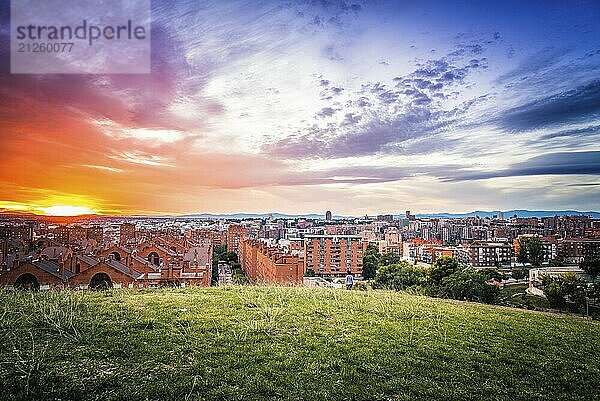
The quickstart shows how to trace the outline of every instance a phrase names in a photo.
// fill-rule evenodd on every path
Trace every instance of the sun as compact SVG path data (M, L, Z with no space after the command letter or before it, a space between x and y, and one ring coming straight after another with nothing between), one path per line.
M82 206L60 205L56 205L49 207L39 208L45 215L52 216L74 216L91 214L95 214L96 212L87 207Z

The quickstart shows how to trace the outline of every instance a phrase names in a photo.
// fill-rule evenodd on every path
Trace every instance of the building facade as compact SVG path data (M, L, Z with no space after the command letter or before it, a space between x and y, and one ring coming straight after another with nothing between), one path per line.
M347 235L349 236L305 235L304 242L305 268L313 271L320 276L339 276L344 275L349 271L354 275L362 275L363 252L366 248L367 242L360 236Z

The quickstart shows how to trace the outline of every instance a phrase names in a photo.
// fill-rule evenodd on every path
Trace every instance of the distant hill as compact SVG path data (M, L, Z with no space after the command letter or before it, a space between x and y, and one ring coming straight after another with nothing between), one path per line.
M521 209L504 211L503 211L505 220L515 215L518 217L526 218L533 217L547 217L569 215L582 215L591 216L594 218L600 218L600 212L588 211L584 212L572 210L548 211L533 211ZM421 214L417 214L416 217L427 218L462 218L478 216L482 218L497 216L500 211L475 211L462 214L443 213ZM400 215L399 217L404 217L404 215Z
M291 219L295 218L312 219L323 219L325 214L298 214L266 213L246 213L224 214L215 214L203 213L201 214L189 214L181 216L176 216L183 218L200 218L205 219L209 218L220 219L255 219L266 218L271 217L277 219ZM344 218L344 216L333 216L334 219Z
M275 219L324 219L324 214L311 213L307 214L261 213L243 213L221 214L202 213L179 215L167 215L147 216L139 215L119 216L101 215L59 216L51 216L37 215L26 212L12 211L0 209L0 220L35 220L39 219L57 223L61 223L98 218L106 219L119 218L148 219L171 219L175 218L186 219L262 219L271 217ZM504 211L504 217L507 219L515 215L519 217L541 217L571 215L587 215L596 218L600 218L600 212L590 211L583 212L572 210L548 211L534 211L520 209ZM482 218L497 216L500 211L475 211L467 213L433 213L417 214L416 217L423 218L465 218L478 216ZM364 216L351 216L335 215L331 217L335 220L359 218ZM405 214L395 215L395 218L404 218Z
M283 213L245 213L223 214L211 214L207 213L197 214L190 214L176 217L185 218L197 218L206 219L210 218L219 219L258 219L271 217L277 219L291 219L295 218L312 219L323 219L325 214L284 214ZM588 215L594 218L600 218L600 212L588 211L584 212L572 210L548 211L534 211L520 209L504 211L504 217L507 219L515 215L519 217L545 217L569 215ZM459 214L445 213L417 214L416 216L422 218L462 218L478 216L482 218L497 216L500 211L474 211L472 212ZM332 219L339 219L358 218L358 216L349 216L335 215ZM404 214L394 216L396 218L405 218Z

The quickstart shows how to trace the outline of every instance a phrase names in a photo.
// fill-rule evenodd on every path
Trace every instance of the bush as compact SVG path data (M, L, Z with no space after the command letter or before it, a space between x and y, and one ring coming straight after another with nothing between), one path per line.
M358 281L354 283L352 287L353 290L364 291L368 291L369 289L369 287L367 283L363 281Z
M460 269L459 263L455 258L444 256L436 259L429 269L427 273L427 280L428 284L435 286L441 284L442 280Z
M477 271L471 268L456 271L443 279L440 288L441 295L449 298L487 303L494 303L499 295L499 289L495 286L487 283L488 278L484 272Z
M483 270L478 271L483 275L484 275L487 280L489 280L493 279L499 282L503 281L507 278L505 274L501 271L497 269L487 269Z
M399 263L381 267L377 272L373 285L374 288L391 289L391 290L400 291L418 285L422 282L425 273L420 269L406 262L402 261Z
M589 292L592 296L594 287L589 288L588 284L582 280L576 273L569 273L556 277L544 277L542 281L545 285L544 289L544 293L549 302L550 306L562 310L565 306L568 298L572 310L580 312L584 312L586 303L586 294Z
M529 270L524 268L515 268L511 269L511 275L513 279L519 280L523 279L527 277L529 273Z
M566 303L565 296L566 295L564 290L558 281L553 281L546 285L544 289L544 293L549 303L550 307L554 308L558 308L559 310L563 309Z

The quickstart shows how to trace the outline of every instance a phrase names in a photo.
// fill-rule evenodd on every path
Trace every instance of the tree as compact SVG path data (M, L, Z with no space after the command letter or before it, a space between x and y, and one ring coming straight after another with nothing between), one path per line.
M558 308L561 312L564 307L566 303L565 297L566 295L564 289L558 281L553 280L549 284L545 286L544 290L544 294L548 300L549 304L552 308Z
M374 288L383 288L397 291L406 290L407 288L419 285L422 281L424 275L424 271L404 261L400 261L399 263L380 267L377 272L373 285Z
M576 273L568 273L557 277L548 277L544 280L545 284L544 293L549 302L550 306L557 308L562 311L566 303L567 298L575 304L576 308L580 311L584 308L586 303L587 285Z
M527 242L527 252L529 261L533 267L539 267L542 265L543 257L543 249L541 241L538 237L530 237Z
M585 258L580 264L580 268L588 274L592 278L592 282L595 282L597 277L600 275L600 258Z
M506 277L504 273L497 269L484 269L486 270L481 270L480 273L487 279L485 280L489 280L493 279L499 282L500 282L506 279Z
M543 247L541 242L538 237L522 237L518 239L519 247L519 251L517 255L517 261L522 264L529 263L535 267L539 267L542 265L543 257Z
M523 266L528 262L527 249L527 239L524 237L522 237L518 239L519 249L517 256L517 261L523 265Z
M219 276L218 264L220 261L224 261L232 267L232 270L234 278L236 273L237 272L233 271L236 267L240 267L239 270L243 276L243 272L238 261L238 255L234 252L228 252L226 246L227 245L215 245L213 248L213 255L212 276L211 285L215 286L218 282L218 274ZM240 279L239 281L244 281Z
M448 276L443 278L441 282L441 295L455 299L473 301L487 303L494 303L498 297L499 289L494 285L488 284L488 279L486 273L478 271L472 268L466 268L455 271Z
M444 278L449 276L460 268L458 261L454 257L444 256L443 257L437 258L433 264L432 264L427 273L427 280L429 284L434 285L439 285Z
M401 259L398 255L397 255L393 253L389 252L380 256L378 265L381 266L385 266L399 263Z
M596 282L594 282L592 286L589 289L588 293L590 298L591 298L597 301L599 298L600 300L600 281Z
M379 259L381 255L379 254L378 247L372 244L369 244L366 249L363 255L363 277L366 279L372 279L375 277L377 269L379 265Z
M376 256L372 254L368 254L363 257L363 268L362 272L364 279L368 279L367 280L375 278L377 270L378 264L378 260Z
M565 274L560 278L561 284L568 299L575 304L577 310L582 311L584 310L586 302L587 288L587 283L580 278L575 272L571 272Z

